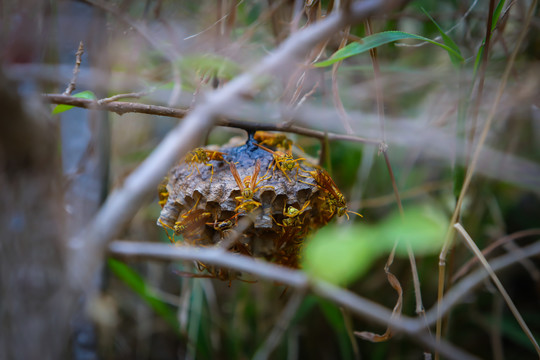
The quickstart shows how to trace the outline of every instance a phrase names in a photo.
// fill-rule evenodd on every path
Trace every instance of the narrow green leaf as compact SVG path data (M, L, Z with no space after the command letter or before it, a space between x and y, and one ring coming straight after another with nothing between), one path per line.
M81 98L95 100L95 96L93 92L86 90L88 91L83 91L73 95L72 96L77 98ZM75 106L69 105L58 105L53 109L52 114L58 114L66 111L74 107Z
M463 60L459 47L456 44L443 30L438 24L429 14L424 8L421 8L425 15L429 17L429 18L434 24L437 28L445 44L455 51L453 52L448 51L449 56L452 62L455 66L459 66ZM456 56L455 53L459 53L459 56Z
M143 278L130 267L122 262L115 259L109 258L108 261L108 265L115 275L120 279L134 291L161 317L177 332L179 332L179 325L174 311L172 311L168 304L165 303L156 296L147 286Z
M456 200L457 199L458 199L462 190L466 172L465 168L462 165L456 164L454 169L453 178L453 194Z
M499 20L505 1L501 0L498 4L495 10L492 18L491 31L492 32L493 32ZM482 57L485 46L485 39L483 39L481 46L480 46L476 56L474 65L473 70L473 78L475 79Z
M334 53L331 58L313 65L316 67L325 67L352 56L357 55L379 46L392 42L405 39L415 39L429 42L442 48L461 62L464 60L461 54L446 44L442 44L425 37L400 31L385 31L368 36L362 39L362 43L355 42L348 45Z
M500 16L501 13L505 3L505 0L500 0L495 10L492 19L491 30L492 32L495 28L499 20Z

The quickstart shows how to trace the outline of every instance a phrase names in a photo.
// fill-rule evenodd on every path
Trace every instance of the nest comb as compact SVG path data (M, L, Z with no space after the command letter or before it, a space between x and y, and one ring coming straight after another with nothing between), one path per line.
M306 175L317 167L302 159L294 159L295 165L291 170L283 170L275 165L275 151L287 150L263 142L257 142L257 132L254 138L251 134L244 145L230 147L224 146L215 150L197 148L187 155L186 160L171 169L160 190L160 203L163 207L157 224L169 231L174 230L177 235L181 233L185 243L198 246L226 245L227 250L245 255L264 258L270 261L294 268L298 268L298 256L303 240L309 233L326 224L334 215L334 211L329 214L323 212L328 210L327 200L324 190L319 187L312 176ZM233 175L231 167L235 168L241 182L249 183L255 174L257 163L260 167L251 204L261 204L253 206L243 206L243 195L238 182ZM195 154L207 155L217 160L206 159L202 161ZM201 264L203 268L212 272L209 268ZM241 233L235 230L242 226ZM287 138L288 144L293 144ZM260 147L261 143L267 148Z

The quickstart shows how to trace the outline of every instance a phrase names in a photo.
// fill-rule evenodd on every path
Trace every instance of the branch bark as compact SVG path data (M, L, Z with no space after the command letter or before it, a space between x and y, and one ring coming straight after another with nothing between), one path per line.
M346 290L325 282L308 277L304 272L290 269L259 260L239 255L228 253L218 248L178 247L166 244L133 242L127 241L113 241L108 248L110 253L118 257L125 257L149 260L171 261L186 260L195 260L214 265L221 266L256 275L260 278L281 283L296 288L301 291L310 290L316 294L350 310L363 318L371 320L382 325L387 325L396 333L402 333L419 343L432 349L436 349L450 359L472 359L473 357L445 341L437 344L432 336L424 331L426 325L423 319L414 319L404 316L398 319L392 316L392 312L380 305Z
M167 244L147 243L123 241L114 241L108 247L109 253L117 257L127 257L131 259L169 261L190 260L197 260L207 263L253 274L260 278L281 283L304 291L309 289L320 296L324 297L362 317L376 322L382 325L388 325L396 332L405 334L414 340L433 349L438 349L440 353L451 358L463 359L471 356L442 341L439 345L429 334L423 331L426 326L433 326L438 318L436 305L424 316L413 318L403 316L399 319L393 318L390 310L357 295L349 291L315 279L311 279L303 272L286 268L259 260L228 253L220 249L211 248L175 247ZM482 269L478 269L453 286L440 303L441 316L443 316L465 296L482 283L490 275ZM540 255L540 241L516 251L499 257L489 263L494 271L500 271L512 265L519 263L523 259Z

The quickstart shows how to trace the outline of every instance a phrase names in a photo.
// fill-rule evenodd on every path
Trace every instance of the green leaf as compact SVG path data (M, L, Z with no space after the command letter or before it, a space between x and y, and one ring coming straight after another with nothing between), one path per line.
M505 3L505 0L500 0L495 10L492 19L491 30L492 32L495 28L499 20L500 16L501 13Z
M462 62L463 58L459 49L455 42L448 36L438 24L429 14L424 8L421 8L425 15L429 17L429 18L434 24L437 28L445 44L453 50L455 51L453 52L448 51L449 56L452 62L455 66L459 66ZM455 53L459 54L459 56L456 56Z
M377 241L377 235L367 226L358 225L354 226L341 227L333 226L321 229L306 245L304 249L302 258L303 268L307 273L313 276L338 285L345 285L355 280L364 274L369 268L375 259L378 252Z
M396 251L396 255L408 256L405 244L408 242L416 254L425 255L439 252L443 242L448 223L443 214L431 206L417 207L418 208L405 209L403 219L397 211L378 226L380 237L379 241L388 244L392 244L396 240L400 240L400 245Z
M331 58L313 65L316 67L325 67L352 56L357 55L379 46L392 42L405 39L415 39L429 42L442 48L461 62L464 60L461 54L446 44L442 44L425 37L400 31L385 31L368 36L362 39L362 43L355 42L348 45L334 53Z
M108 265L115 275L119 278L134 291L159 315L179 334L179 325L174 311L169 306L156 296L146 284L144 280L140 275L127 265L122 262L115 259L109 258L108 261Z
M75 94L71 96L78 98L82 98L86 99L95 100L96 98L93 92L86 90L88 91L83 91ZM58 105L53 109L52 114L58 114L66 111L74 107L75 106L69 105Z
M229 80L241 72L240 66L234 62L222 56L210 54L196 54L183 57L180 61L180 67L182 70L197 74L199 76L210 75Z
M302 267L310 275L340 286L349 284L364 275L378 257L391 251L396 240L400 240L396 252L398 256L408 257L406 245L408 241L415 253L423 255L437 253L441 247L447 227L447 221L444 215L432 206L421 207L406 209L403 219L397 210L386 219L374 226L359 224L345 227L329 226L320 230L305 246L302 255Z
M484 38L476 56L473 69L473 78L476 79L477 72L479 68L483 54L485 46L485 38ZM498 4L494 12L492 19L491 30L489 31L493 32L499 20L505 1L501 0Z

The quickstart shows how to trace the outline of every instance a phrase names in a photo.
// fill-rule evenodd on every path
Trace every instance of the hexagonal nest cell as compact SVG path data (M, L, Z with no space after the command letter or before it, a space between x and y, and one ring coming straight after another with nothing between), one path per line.
M168 237L175 243L174 235L182 235L184 243L197 246L221 246L232 252L255 257L261 257L275 263L293 268L299 268L299 253L304 239L312 232L328 223L337 214L341 216L347 212L343 196L325 171L302 158L294 158L291 151L292 142L283 135L264 132L251 133L244 145L212 149L198 148L188 153L185 159L171 170L159 188L159 198L162 209L157 224L173 234ZM199 262L199 269L208 271L212 276L226 280L234 278L227 270L213 268Z

